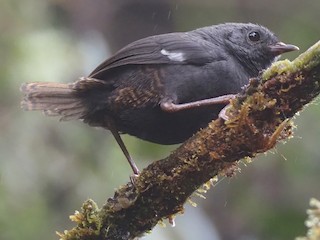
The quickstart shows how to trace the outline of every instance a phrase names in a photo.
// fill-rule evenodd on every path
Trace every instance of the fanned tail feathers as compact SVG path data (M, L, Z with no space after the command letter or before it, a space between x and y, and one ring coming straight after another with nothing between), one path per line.
M60 121L65 121L77 119L83 119L87 112L87 108L78 93L84 91L89 90L98 85L106 84L102 81L90 78L82 78L74 83L63 83L41 82L26 83L22 85L20 89L24 94L24 98L21 103L21 107L26 110L36 110L43 111L44 114L50 116L60 116Z

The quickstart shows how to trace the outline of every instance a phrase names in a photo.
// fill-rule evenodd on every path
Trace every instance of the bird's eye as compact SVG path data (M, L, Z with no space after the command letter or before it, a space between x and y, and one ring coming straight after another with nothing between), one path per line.
M260 34L258 32L254 31L252 32L250 32L248 36L249 38L252 42L256 42L260 40Z

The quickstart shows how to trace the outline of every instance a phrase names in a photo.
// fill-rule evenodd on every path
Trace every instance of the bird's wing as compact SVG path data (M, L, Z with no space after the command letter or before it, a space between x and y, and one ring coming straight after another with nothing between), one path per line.
M98 66L90 75L90 77L95 78L111 69L127 65L161 64L183 64L202 65L211 62L225 60L223 53L216 45L199 36L193 34L189 32L190 33L172 33L148 37L134 42L128 45L119 51L113 56Z

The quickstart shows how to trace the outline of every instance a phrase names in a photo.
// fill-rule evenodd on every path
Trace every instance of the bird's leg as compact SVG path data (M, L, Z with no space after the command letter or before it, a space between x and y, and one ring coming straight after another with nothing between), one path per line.
M111 132L116 140L122 151L127 159L128 162L133 171L134 175L138 175L139 174L139 170L134 161L131 157L123 141L120 136L120 135L117 130L113 122L114 121L109 120L108 123L108 128Z
M228 104L232 98L233 99L236 95L234 94L228 94L230 95L225 95L213 98L206 99L192 102L188 103L178 104L176 104L170 101L165 101L160 103L160 106L163 111L168 112L176 112L184 110L192 109L200 107L213 105L218 104Z

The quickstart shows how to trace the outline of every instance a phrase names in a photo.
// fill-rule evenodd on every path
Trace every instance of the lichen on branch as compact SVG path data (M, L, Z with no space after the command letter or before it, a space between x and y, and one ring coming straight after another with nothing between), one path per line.
M253 157L257 154L272 149L279 140L290 138L292 134L292 125L291 118L307 104L313 100L320 93L320 41L292 62L287 60L277 62L258 77L250 80L249 85L233 99L225 111L226 119L216 119L185 142L169 156L164 159L154 162L144 169L136 179L134 185L130 182L118 188L113 197L109 198L100 210L93 201L89 200L84 203L81 211L70 217L75 222L77 227L58 235L64 240L104 240L108 239L117 240L134 239L149 231L160 221L166 218L172 219L174 214L183 213L183 205L194 192L214 177L219 175L232 176L238 168L238 161L246 157Z

